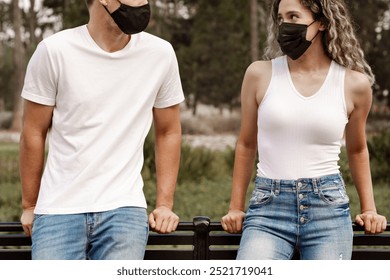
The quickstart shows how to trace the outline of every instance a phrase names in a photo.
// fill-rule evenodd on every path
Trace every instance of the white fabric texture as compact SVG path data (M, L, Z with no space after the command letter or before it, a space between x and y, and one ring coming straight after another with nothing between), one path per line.
M173 48L168 42L145 32L133 35L124 49L113 53L105 52L94 42L85 25L72 29L62 31L47 38L39 44L28 65L22 97L28 100L45 105L54 106L52 126L48 136L49 152L41 184L38 201L35 210L35 214L67 214L105 211L127 206L146 207L141 174L143 163L143 145L152 123L152 109L173 106L184 100L177 62Z
M258 110L258 145L259 161L257 167L257 176L276 179L296 180L300 178L314 178L339 172L338 161L345 128L348 119L345 102L344 86L345 68L333 61L332 62L324 82L317 92L308 97L304 97L294 86L289 70L286 55L272 60L272 77L268 88Z

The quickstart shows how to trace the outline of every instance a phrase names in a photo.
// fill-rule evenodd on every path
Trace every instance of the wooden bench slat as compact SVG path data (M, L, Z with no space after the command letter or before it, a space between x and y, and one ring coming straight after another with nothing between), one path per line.
M376 249L372 249L369 248L365 249L354 249L352 253L352 260L390 260L390 250Z
M168 234L164 235L156 234L150 234L148 240L148 245L193 245L193 240L194 236L193 235L175 234Z
M31 260L31 250L29 249L15 249L11 250L7 249L0 249L0 260Z
M193 251L191 250L146 250L144 259L147 260L192 260L193 258Z
M0 246L31 246L31 239L23 234L4 234L0 235Z
M354 234L353 245L356 246L366 245L371 246L390 246L390 234L371 235L359 234Z
M210 235L210 244L213 245L239 245L241 239L241 235L237 234L214 234Z

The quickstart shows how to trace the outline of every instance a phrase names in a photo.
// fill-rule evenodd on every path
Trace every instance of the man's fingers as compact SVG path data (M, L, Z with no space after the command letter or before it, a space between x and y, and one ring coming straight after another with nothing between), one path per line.
M168 209L156 209L151 213L150 217L153 217L153 222L149 221L150 224L152 229L156 232L161 233L169 233L175 231L179 223L179 218L175 213Z
M152 229L154 229L156 226L155 217L154 219L154 215L152 212L149 216L149 224Z

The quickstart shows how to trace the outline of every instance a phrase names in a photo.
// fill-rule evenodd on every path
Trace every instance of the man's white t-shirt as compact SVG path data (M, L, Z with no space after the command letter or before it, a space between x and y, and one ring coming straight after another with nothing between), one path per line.
M48 135L49 151L35 211L36 214L67 214L105 211L127 206L146 207L141 174L143 163L143 145L152 123L152 109L169 107L178 104L184 100L176 56L170 43L145 32L133 35L127 46L122 50L112 53L105 52L94 42L85 25L80 27L59 32L44 40L39 44L28 65L22 97L33 102L54 107L52 126Z

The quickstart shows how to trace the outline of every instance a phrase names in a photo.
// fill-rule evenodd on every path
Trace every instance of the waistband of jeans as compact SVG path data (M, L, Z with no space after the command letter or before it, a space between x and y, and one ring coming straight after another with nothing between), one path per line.
M293 190L302 188L316 188L320 187L323 183L331 181L335 181L335 180L343 182L342 177L340 173L335 173L337 174L332 174L314 178L301 178L294 180L277 179L273 179L262 177L256 177L255 183L261 183L272 188L285 189Z

